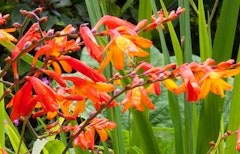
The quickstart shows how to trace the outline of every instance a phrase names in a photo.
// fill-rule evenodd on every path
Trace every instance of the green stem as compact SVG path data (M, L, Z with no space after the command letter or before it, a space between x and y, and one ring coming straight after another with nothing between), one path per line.
M20 141L17 152L17 154L20 154L21 145L23 141L24 136L27 124L27 121L29 120L24 120L22 128Z

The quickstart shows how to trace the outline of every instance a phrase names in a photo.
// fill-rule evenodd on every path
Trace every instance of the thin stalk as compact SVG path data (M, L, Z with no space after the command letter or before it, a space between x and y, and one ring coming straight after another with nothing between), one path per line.
M30 131L35 138L38 139L38 134L36 133L29 120L27 120L27 126Z
M27 124L27 121L29 120L24 120L22 128L20 140L17 152L17 154L20 154L20 151L21 145L23 141L24 136Z

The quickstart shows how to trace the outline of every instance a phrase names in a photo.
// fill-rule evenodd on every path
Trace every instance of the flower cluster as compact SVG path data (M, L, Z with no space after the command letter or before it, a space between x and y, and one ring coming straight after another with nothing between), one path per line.
M172 11L169 16L165 17L163 11L158 11L158 17L152 16L152 21L142 20L136 25L116 17L107 15L102 17L92 29L84 24L79 26L79 31L71 25L66 26L63 30L56 32L52 29L45 31L42 30L40 24L44 22L47 18L39 18L37 14L41 13L41 9L30 12L21 10L21 13L28 18L36 18L37 22L32 25L19 41L7 32L16 31L16 28L4 29L0 29L0 41L17 42L8 63L12 67L15 81L6 93L12 90L14 86L20 86L20 89L16 92L7 106L12 108L10 117L12 121L25 117L31 116L35 118L45 115L50 120L60 116L68 120L75 120L85 111L86 101L90 101L95 108L96 112L89 120L88 124L85 125L85 121L78 125L72 126L68 125L63 128L74 135L74 146L80 145L84 149L93 149L95 132L99 134L101 140L106 141L108 137L107 132L116 127L116 124L105 119L96 118L97 114L101 113L104 108L110 108L118 105L122 106L122 112L126 112L130 107L140 111L144 111L144 106L152 110L156 108L148 96L148 93L155 92L156 96L161 94L160 85L162 82L168 90L174 93L179 94L186 91L188 102L195 102L206 97L210 91L224 98L224 91L232 88L232 86L222 79L239 74L240 72L239 64L234 64L233 60L226 61L215 65L213 59L208 59L202 64L193 63L185 64L177 67L176 64L171 64L164 67L156 67L146 62L138 64L134 61L136 57L146 57L150 54L146 50L152 46L152 42L138 35L139 33L154 29L167 22L175 19L186 10L178 7L177 11ZM19 78L17 62L21 56L33 50L35 51L34 57L31 65L31 69L25 77ZM99 63L99 68L92 68L79 59L69 56L70 53L80 50L82 45L85 45L90 57L91 57ZM116 75L112 79L107 79L102 73L110 62L114 65L114 73L128 67L125 72L130 72L126 76ZM119 91L112 80L120 80L126 78L132 79L132 84L125 86L123 84L123 89ZM95 36L109 36L110 40L105 46L99 44ZM116 97L125 92L125 98L120 102L115 101ZM47 83L40 78L44 77L51 81L54 80L58 86L53 86L52 82ZM0 13L0 24L4 24L8 15L2 16ZM180 86L174 81L181 77L183 82ZM99 31L99 27L103 25L108 28L103 31ZM42 67L36 65L39 60L43 62ZM128 59L128 63L125 65L125 55ZM76 77L72 72L78 72Z

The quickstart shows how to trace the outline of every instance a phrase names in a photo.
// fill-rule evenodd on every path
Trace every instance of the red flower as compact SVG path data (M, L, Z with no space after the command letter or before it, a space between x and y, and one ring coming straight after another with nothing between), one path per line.
M32 86L31 82L26 82L23 86L14 96L6 107L9 108L7 107L13 106L10 117L12 121L16 120L17 119L21 116L25 116L29 115L35 106L31 105L34 103L36 104L36 102L34 102L30 103L32 99L31 97L32 95Z
M131 23L119 18L113 16L107 15L106 15L102 17L97 23L92 30L93 31L95 31L103 24L110 29L114 29L118 27L123 26L130 27L128 28L134 29L135 25L134 25Z
M94 36L91 31L87 26L82 26L81 24L80 29L80 33L86 47L89 53L89 55L99 62L103 61L102 60L103 52L103 47L98 45L96 39L95 40Z
M73 82L74 84L74 85L71 90L71 94L69 95L76 95L81 96L84 98L86 97L92 101L97 111L100 107L100 106L106 103L110 100L110 96L105 92L110 92L114 90L114 86L112 84L108 84L99 82L95 82L95 83L89 80L84 79L79 77L62 77L66 80L69 80ZM107 107L111 107L117 104L116 103L115 101L114 101L110 103L111 104ZM84 105L83 105L84 107L86 106ZM83 103L82 101L81 103Z
M100 81L104 82L106 81L105 77L101 74L97 72L97 71L85 64L79 60L76 59L69 56L61 56L61 57L57 59L61 62L65 62L75 70L80 72L91 79L96 82Z
M44 111L49 112L53 112L58 110L58 105L56 101L55 94L53 90L43 82L39 79L35 77L28 77L28 79L31 83L36 94L37 95L40 102Z

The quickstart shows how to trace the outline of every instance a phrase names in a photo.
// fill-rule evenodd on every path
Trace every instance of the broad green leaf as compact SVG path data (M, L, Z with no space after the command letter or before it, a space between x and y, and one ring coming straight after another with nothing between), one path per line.
M13 128L8 124L5 124L5 129L6 127L7 134L10 140L12 146L15 152L17 153L20 141L20 139L19 135L17 135ZM25 153L27 152L28 154L28 150L26 146L23 141L22 141L20 149L20 153Z
M162 151L162 153L173 154L177 153L175 151L175 144L177 144L179 143L175 143L174 130L173 128L156 127L153 127L154 135L156 136L159 147Z
M58 154L62 152L64 150L65 146L60 140L53 140L41 139L43 140L38 140L34 142L33 149L32 153L34 154L38 154L41 153L42 150L44 154ZM69 152L66 153L69 154Z
M45 139L37 139L34 143L33 145L32 154L40 154L45 145L49 140Z
M80 57L81 61L82 61L89 66L95 68L93 69L97 69L99 66L99 64L96 60L89 56L89 54L86 47L83 47L81 53Z

